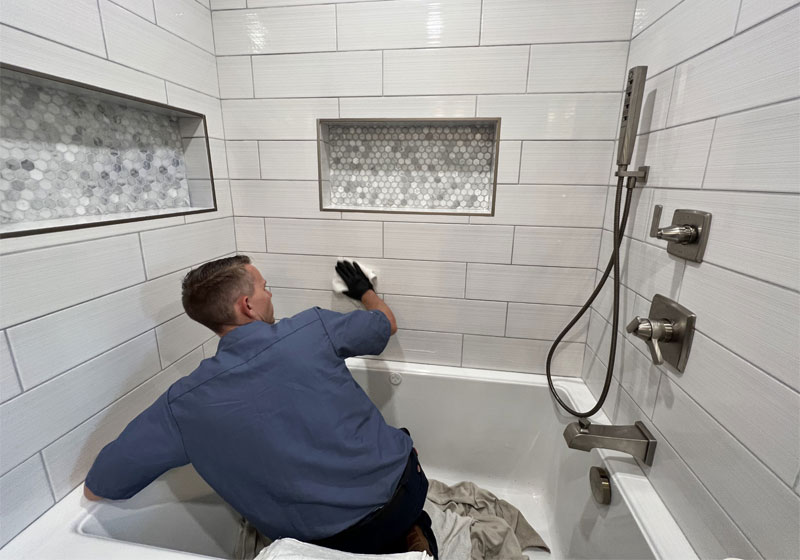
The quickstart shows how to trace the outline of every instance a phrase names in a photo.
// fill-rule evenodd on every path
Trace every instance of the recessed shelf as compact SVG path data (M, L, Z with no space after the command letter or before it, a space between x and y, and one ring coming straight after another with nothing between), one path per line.
M335 211L473 215L490 216L494 215L500 124L500 118L461 119L318 119L318 150L320 201L321 210Z
M3 94L0 100L0 237L11 237L107 224L214 211L216 204L206 124L204 115L0 63L0 84Z

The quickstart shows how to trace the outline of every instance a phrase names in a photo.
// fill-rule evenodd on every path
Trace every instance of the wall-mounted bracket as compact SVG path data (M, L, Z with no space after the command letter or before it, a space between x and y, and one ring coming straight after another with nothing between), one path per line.
M675 210L671 225L666 227L659 227L663 206L655 205L649 234L651 238L666 240L668 244L667 249L670 254L696 262L702 262L708 239L712 214L707 212L697 210L681 209Z

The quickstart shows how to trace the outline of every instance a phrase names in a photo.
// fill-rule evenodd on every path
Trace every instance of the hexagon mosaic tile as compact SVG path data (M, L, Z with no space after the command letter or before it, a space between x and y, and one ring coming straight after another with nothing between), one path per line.
M153 112L149 112L4 75L0 81L0 225L73 217L186 207L190 206L189 188L186 177L185 161L177 118Z
M411 121L407 122L322 123L326 166L322 165L323 207L333 209L484 214L491 214L495 182L496 150L496 122L438 122Z

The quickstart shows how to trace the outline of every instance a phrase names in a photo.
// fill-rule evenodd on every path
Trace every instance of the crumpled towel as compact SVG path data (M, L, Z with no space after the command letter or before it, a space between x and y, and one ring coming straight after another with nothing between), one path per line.
M472 560L528 560L522 553L523 549L533 547L545 549L549 552L549 548L540 536L530 525L518 509L506 501L498 498L490 492L470 482L460 482L452 487L435 480L429 480L429 487L427 499L446 511L471 518L470 534L472 547Z
M284 538L275 541L259 553L255 560L432 560L432 557L424 552L415 552L381 555L368 555L343 552L298 541L294 539Z
M334 271L332 281L333 291L338 294L342 294L349 289L341 278L336 271ZM367 266L360 262L358 262L359 266L364 273L373 285L374 286L377 280L377 274ZM346 260L341 257L336 260L339 262ZM358 261L350 261L354 263Z
M470 560L472 553L471 535L470 531L473 520L469 517L459 515L449 510L444 510L429 499L426 499L423 510L431 517L431 527L437 542L440 560Z

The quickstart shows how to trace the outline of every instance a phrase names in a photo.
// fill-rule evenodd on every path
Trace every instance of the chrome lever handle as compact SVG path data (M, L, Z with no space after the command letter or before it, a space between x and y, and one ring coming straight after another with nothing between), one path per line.
M673 325L672 321L666 320L653 320L646 318L642 318L637 316L626 326L626 331L644 340L646 343L650 352L653 363L657 365L663 364L664 360L659 341L667 342L672 339L673 331Z
M688 224L682 225L671 225L663 228L659 227L662 212L663 208L662 205L655 205L649 235L651 237L665 240L669 242L679 243L684 245L697 242L699 232L697 227Z

